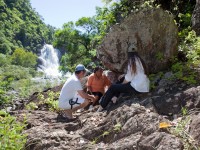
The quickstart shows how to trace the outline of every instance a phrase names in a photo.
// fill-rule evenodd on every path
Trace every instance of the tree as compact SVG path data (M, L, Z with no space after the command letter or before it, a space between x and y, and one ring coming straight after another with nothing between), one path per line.
M20 48L18 48L18 50L17 48L11 56L11 60L12 64L17 65L19 65L25 67L35 67L35 66L37 62L36 59L37 61L37 56L31 52L25 51L24 49Z
M30 0L0 0L0 44L1 42L0 48L0 52L4 53L5 54L9 54L13 52L16 48L17 47L21 47L30 51L37 53L39 49L41 49L44 43L51 43L53 40L54 28L50 26L47 26L43 21L40 15L31 7ZM4 39L2 42L2 38Z
M61 60L61 70L65 72L68 71L73 71L74 67L79 63L81 63L85 65L89 64L93 59L96 54L96 46L98 43L96 38L94 37L99 34L98 23L94 18L90 18L84 17L78 20L75 24L73 22L69 22L63 25L63 29L58 30L55 32L55 36L54 47L56 47L59 49L64 49L67 55L63 55L62 59Z

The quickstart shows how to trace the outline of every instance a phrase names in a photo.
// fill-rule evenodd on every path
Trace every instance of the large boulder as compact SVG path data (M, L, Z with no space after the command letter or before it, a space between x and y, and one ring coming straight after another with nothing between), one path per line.
M191 136L194 140L194 142L195 144L200 146L200 134L199 136L200 130L200 113L197 114L192 116L191 117L191 123L189 127L189 132Z
M167 12L159 8L155 9L147 9L141 10L130 15L120 24L117 24L112 27L107 35L103 40L102 44L98 47L97 51L97 55L100 60L102 60L103 64L108 68L113 71L120 73L124 72L126 68L127 58L127 51L137 51L141 57L145 60L150 73L154 73L164 69L169 66L169 62L172 57L176 55L177 49L177 43L178 39L177 38L178 32L176 24L175 24L173 16Z
M200 0L196 0L196 5L192 15L192 28L196 31L197 35L200 35Z

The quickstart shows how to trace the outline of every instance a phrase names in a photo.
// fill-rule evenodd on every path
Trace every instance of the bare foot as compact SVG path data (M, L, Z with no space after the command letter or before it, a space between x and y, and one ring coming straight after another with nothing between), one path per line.
M101 112L103 109L104 108L100 105L97 111L97 112Z
M63 112L63 116L69 119L73 119L72 112L72 111L68 109L69 110L64 110Z

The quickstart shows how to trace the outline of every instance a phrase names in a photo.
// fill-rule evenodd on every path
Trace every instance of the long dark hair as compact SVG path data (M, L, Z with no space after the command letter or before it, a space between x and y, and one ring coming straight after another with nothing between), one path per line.
M137 69L136 66L136 59L139 59L141 61L144 71L145 74L147 75L148 74L146 65L143 59L139 56L137 52L128 52L128 63L131 67L131 73L134 73L135 74L137 70L135 69Z

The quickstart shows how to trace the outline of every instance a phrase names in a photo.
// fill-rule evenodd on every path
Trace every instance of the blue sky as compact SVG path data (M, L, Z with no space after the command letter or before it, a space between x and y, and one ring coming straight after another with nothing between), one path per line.
M62 28L62 25L67 22L72 21L74 22L78 20L79 18L84 17L90 17L95 15L96 13L95 6L102 7L104 6L104 3L100 0L30 0L32 7L44 18L44 22L57 28Z

